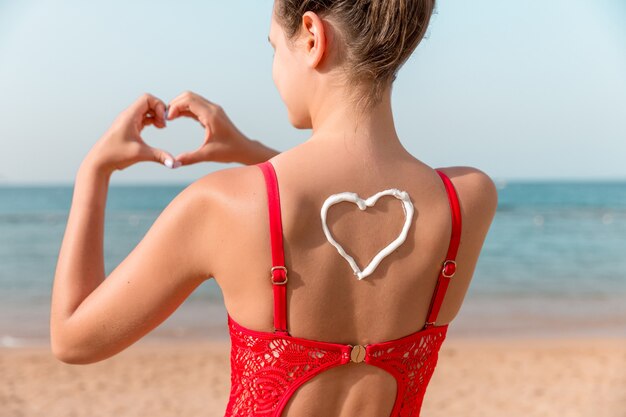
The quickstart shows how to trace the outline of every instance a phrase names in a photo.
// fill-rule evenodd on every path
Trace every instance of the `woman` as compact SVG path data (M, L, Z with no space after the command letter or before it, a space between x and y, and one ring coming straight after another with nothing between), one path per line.
M53 354L64 363L83 364L97 362L119 353L163 322L204 280L215 279L222 291L232 338L233 385L226 415L355 416L417 415L447 327L460 309L497 204L496 188L488 176L473 167L452 167L436 171L408 153L396 133L391 108L391 88L397 72L422 39L434 6L432 0L352 1L275 0L268 41L275 50L273 76L294 127L313 130L309 140L281 154L240 134L219 106L189 91L166 104L147 93L124 111L91 150L78 170L70 214L58 261L52 297L51 336ZM240 162L245 165L211 173L185 188L166 208L130 255L105 280L102 249L104 208L111 173L141 161L156 161L174 168L202 161ZM161 129L176 117L193 117L206 128L205 144L197 150L173 158L164 151L147 146L140 138L141 129L150 123ZM394 190L363 212L349 203L336 204L347 191L364 199L384 190ZM364 268L377 255L372 268ZM388 251L379 251L394 240Z

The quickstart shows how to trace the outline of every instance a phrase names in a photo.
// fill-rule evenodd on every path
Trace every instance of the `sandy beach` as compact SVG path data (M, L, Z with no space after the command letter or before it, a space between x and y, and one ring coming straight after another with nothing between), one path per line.
M87 365L68 365L55 359L47 347L0 348L0 405L0 417L138 417L148 416L222 417L229 390L229 342L192 341L160 342L144 339L117 355L104 361ZM585 416L604 417L626 417L626 339L616 338L556 339L493 339L449 338L443 346L438 367L427 392L422 415L433 417L523 417L548 416L571 417Z

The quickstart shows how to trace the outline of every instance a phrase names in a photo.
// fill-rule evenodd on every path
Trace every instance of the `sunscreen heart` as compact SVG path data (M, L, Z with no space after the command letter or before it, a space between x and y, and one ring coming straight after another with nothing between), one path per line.
M321 217L323 229L327 239L338 251L340 255L346 259L353 270L358 279L361 280L371 274L382 260L400 246L406 239L414 212L414 208L407 192L398 190L394 188L382 191L375 194L365 200L361 199L356 193L350 192L346 192L330 195L324 202L321 211ZM386 195L390 195L401 200L403 209L405 216L405 221L402 229L398 237L388 245L376 254L364 270L361 270L354 260L333 237L327 225L327 211L333 205L345 201L356 204L361 211L366 210L366 208L374 206L378 199Z

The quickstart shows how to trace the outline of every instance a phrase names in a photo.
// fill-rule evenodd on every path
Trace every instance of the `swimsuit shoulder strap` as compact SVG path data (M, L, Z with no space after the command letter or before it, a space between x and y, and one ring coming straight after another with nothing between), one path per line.
M455 274L457 265L455 260L460 242L462 223L460 206L457 193L455 188L448 176L441 171L436 170L443 182L447 193L451 211L452 231L449 245L445 260L443 261L441 271L440 271L427 317L425 328L434 326L448 286L451 279Z
M268 160L256 165L262 170L265 180L267 193L269 217L270 239L272 259L272 267L270 271L270 276L273 288L274 302L274 333L288 336L287 324L286 288L287 278L287 270L284 264L283 235L281 217L280 199L277 179L275 171L272 164Z

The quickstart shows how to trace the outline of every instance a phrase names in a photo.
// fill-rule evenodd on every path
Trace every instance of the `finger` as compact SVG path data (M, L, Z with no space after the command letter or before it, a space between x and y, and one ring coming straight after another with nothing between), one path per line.
M198 94L188 90L180 94L172 100L171 99L170 104L174 104L172 103L179 101L184 101L195 100L204 101L210 104L214 104L213 103L204 97Z
M155 111L157 116L157 123L155 123L155 126L159 128L165 128L166 126L166 104L159 100L157 104L156 103L156 107Z
M169 103L168 110L168 120L172 120L182 116L189 116L189 113L194 113L190 111L189 100L180 100L176 101L173 101Z
M151 94L145 93L137 99L131 107L134 115L142 117L149 113L155 116L155 126L162 128L165 127L165 103Z
M178 117L186 117L194 119L199 122L200 122L199 117L195 114L190 111L186 110L184 111L180 111L177 116Z
M197 151L187 152L177 155L175 159L181 163L185 166L201 162L209 161L206 149L200 148Z
M142 122L144 126L151 125L155 123L155 118L153 114L149 113L148 113L144 115L142 119Z
M196 94L188 91L179 95L175 98L170 101L168 105L168 119L171 120L176 117L179 117L181 111L188 110L188 103ZM177 109L175 114L174 109ZM184 105L181 107L182 103Z
M144 148L144 159L150 161L154 161L164 165L169 168L172 169L182 166L182 163L174 158L172 154L162 149L153 147L146 145Z
M165 112L166 106L163 102L159 101L156 105L156 109L151 109L145 114L144 118L150 121L149 125L150 124L154 124L153 125L158 128L166 128Z
M185 92L177 97L169 103L169 115L168 119L171 120L177 117L184 116L189 116L189 113L195 114L195 120L202 119L203 114L213 111L215 106L216 105L203 97L191 92Z
M175 114L170 118L187 117L192 118L200 123L200 124L208 133L210 124L209 122L210 118L211 110L206 107L205 103L191 103L187 106L185 103L181 103L178 105L174 104L171 111Z
M161 100L149 93L144 93L134 102L132 106L133 110L141 114L144 114L152 110L156 110L157 105L158 103L165 104Z
M155 117L155 115L151 113L146 113L148 114L145 114L142 120L142 127L147 127L145 126L153 125L158 128L164 128L165 126L165 122L163 122L159 121L157 117Z

